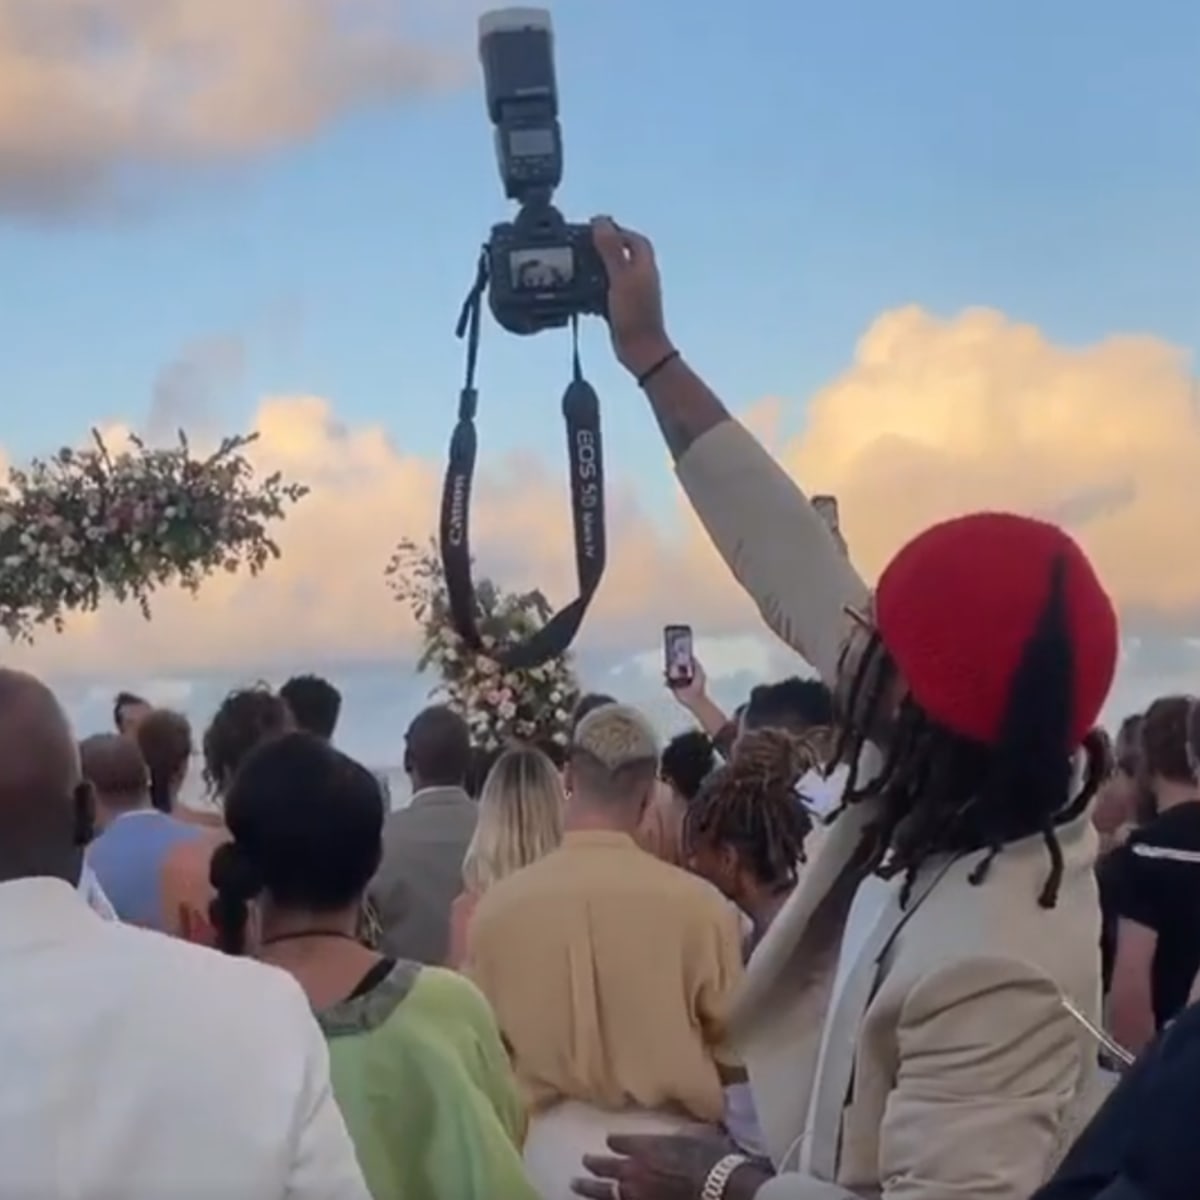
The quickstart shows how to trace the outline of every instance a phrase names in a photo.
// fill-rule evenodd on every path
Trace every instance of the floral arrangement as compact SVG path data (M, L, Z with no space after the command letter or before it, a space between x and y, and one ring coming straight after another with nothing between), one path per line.
M489 656L470 650L452 625L442 564L435 542L422 546L408 540L401 541L385 571L395 598L409 606L421 632L420 672L434 666L442 678L431 694L463 715L477 747L493 751L514 740L562 747L568 743L571 712L581 693L568 656L528 669L506 669ZM476 582L477 623L484 650L501 647L529 636L548 621L553 612L541 592L511 593L484 579Z
M47 624L60 631L69 612L94 611L104 597L135 601L148 619L150 594L167 584L179 584L193 594L214 570L259 572L280 554L266 527L306 494L304 486L285 482L277 472L258 482L243 452L257 435L228 438L208 457L195 458L183 433L175 447L155 450L131 435L128 448L114 455L95 430L91 447L62 450L49 460L35 460L27 469L10 469L6 483L0 480L0 627L11 640L33 641L36 628Z

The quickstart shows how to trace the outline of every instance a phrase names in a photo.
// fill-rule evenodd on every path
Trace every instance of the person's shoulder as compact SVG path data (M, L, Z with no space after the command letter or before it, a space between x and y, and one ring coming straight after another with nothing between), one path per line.
M1200 866L1200 801L1192 801L1167 810L1131 834L1126 846L1130 854L1141 859L1187 862Z
M383 831L385 837L392 836L402 833L419 817L419 810L407 805L406 807L390 811L384 816Z
M516 919L530 907L539 908L546 903L544 895L557 889L561 877L557 869L557 851L552 851L536 861L506 876L493 884L478 897L471 920L474 930L497 921Z
M415 980L410 995L410 1001L444 1017L455 1017L473 1025L493 1022L492 1011L483 994L475 984L463 974L446 968L431 966L422 966Z
M674 907L689 919L726 925L735 920L727 900L712 884L685 869L646 855L649 862L641 867L648 881L652 880L657 904L661 901Z
M228 955L216 950L134 926L115 923L104 927L102 955L111 960L114 972L124 969L131 988L136 987L149 995L152 988L157 1002L169 1004L182 1022L191 1014L200 1017L213 1012L214 998L219 998L219 1009L227 1014L232 1008L242 1015L259 1011L276 1021L309 1009L302 989L288 973L249 958Z

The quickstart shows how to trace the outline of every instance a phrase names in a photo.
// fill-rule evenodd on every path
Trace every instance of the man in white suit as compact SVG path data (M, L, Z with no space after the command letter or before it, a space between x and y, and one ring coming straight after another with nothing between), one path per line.
M618 357L648 395L690 500L720 552L773 630L812 664L837 695L842 734L838 757L850 767L843 810L752 959L730 1021L731 1041L746 1063L771 1162L762 1164L694 1139L612 1138L612 1155L585 1160L591 1174L574 1185L583 1196L624 1200L1027 1200L1097 1096L1096 1047L1088 1028L1099 1016L1099 912L1092 868L1096 844L1072 762L1105 700L1117 662L1117 627L1113 608L1080 547L1054 526L1007 514L980 514L935 526L902 548L871 593L800 490L685 363L665 335L653 250L645 239L598 221L594 237L610 277L609 318Z
M283 972L100 918L77 889L92 816L90 793L80 779L76 744L54 695L32 677L0 670L0 1159L4 1194L48 1200L163 1200L168 1197L222 1197L228 1200L370 1200L353 1148L331 1093L327 1049L301 989Z

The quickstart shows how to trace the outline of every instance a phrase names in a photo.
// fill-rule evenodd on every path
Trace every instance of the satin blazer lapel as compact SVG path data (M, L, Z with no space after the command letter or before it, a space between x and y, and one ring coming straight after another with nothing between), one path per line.
M876 990L882 963L897 936L956 860L949 859L916 883L906 908L900 908L897 892L864 939L836 997L829 1007L811 1102L806 1141L808 1171L818 1179L836 1183L839 1157L842 1116L850 1095L856 1056L858 1033Z

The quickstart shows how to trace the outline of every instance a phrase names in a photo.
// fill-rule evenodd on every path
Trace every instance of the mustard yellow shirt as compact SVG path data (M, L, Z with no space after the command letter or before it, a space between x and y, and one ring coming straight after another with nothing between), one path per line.
M718 1122L723 1114L722 1086L717 1064L727 1004L742 972L738 923L728 905L709 884L644 852L624 833L568 832L560 848L491 887L479 902L468 932L466 970L492 1004L519 1078L534 1111L568 1098L616 1111L631 1107L682 1111L702 1121Z

